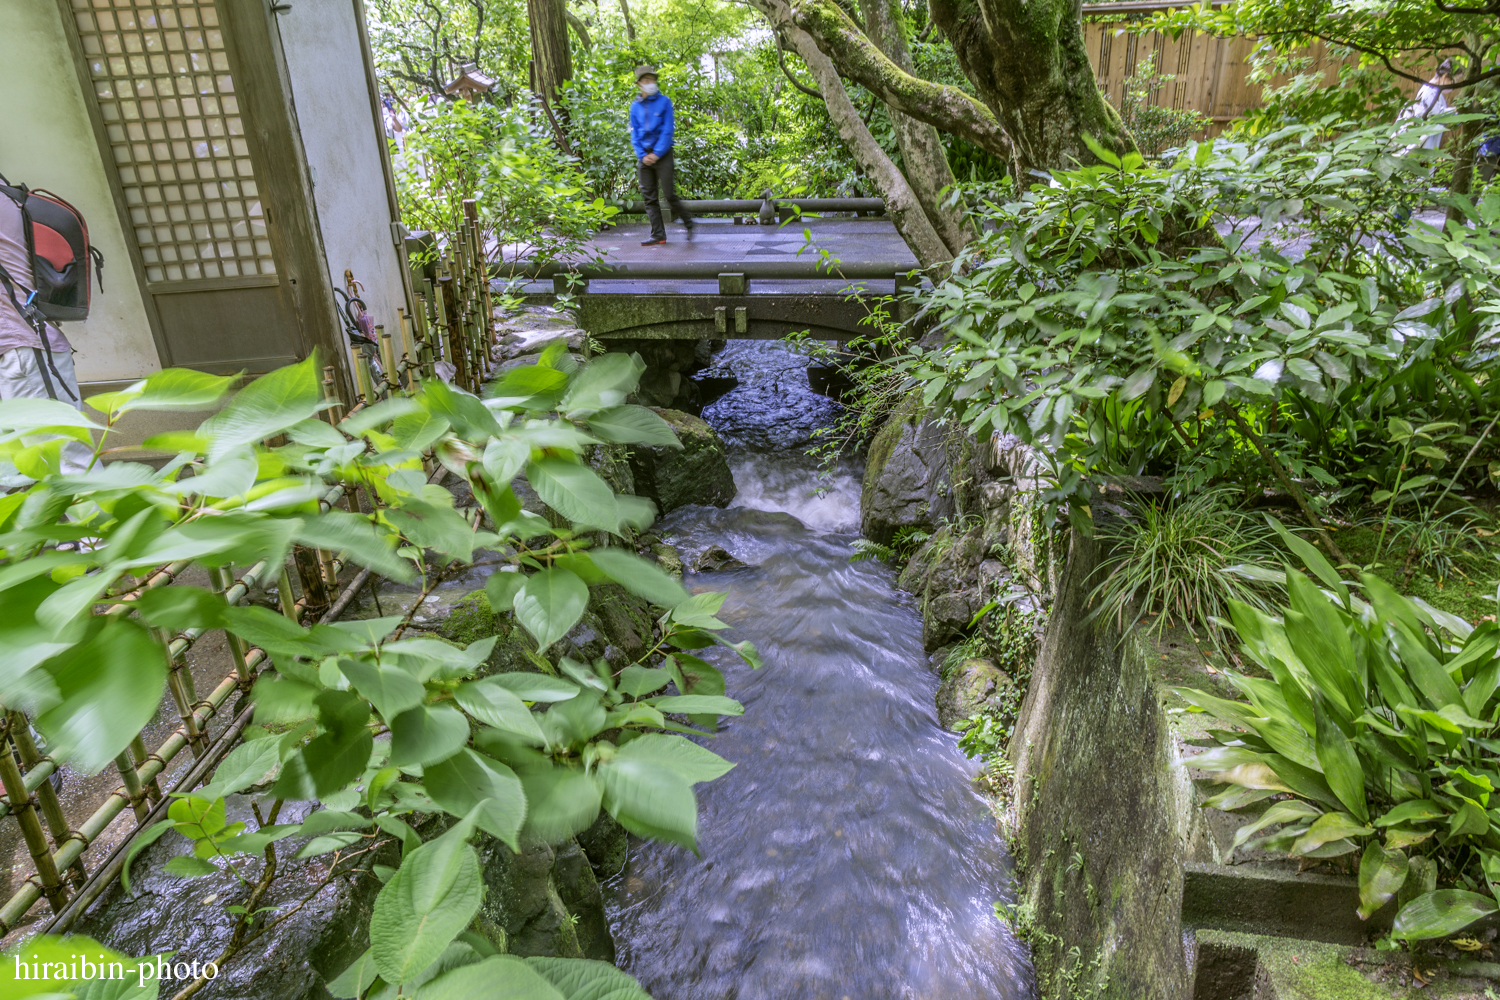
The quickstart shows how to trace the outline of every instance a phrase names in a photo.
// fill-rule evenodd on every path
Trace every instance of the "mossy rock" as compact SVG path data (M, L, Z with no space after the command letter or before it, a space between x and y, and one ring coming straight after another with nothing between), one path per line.
M953 730L956 723L981 713L1004 691L1013 686L1012 678L988 659L975 657L966 659L947 671L936 695L936 700L939 722L945 728Z
M480 671L481 675L536 669L527 654L534 644L528 635L515 622L513 613L495 614L491 608L487 596L481 591L470 595L455 604L449 616L433 628L437 635L463 647L493 636L499 638L485 665Z
M677 410L653 408L671 427L682 445L681 449L665 447L637 447L631 450L630 469L634 478L636 495L652 499L661 514L692 504L725 507L734 499L736 489L723 444L712 428L700 418Z

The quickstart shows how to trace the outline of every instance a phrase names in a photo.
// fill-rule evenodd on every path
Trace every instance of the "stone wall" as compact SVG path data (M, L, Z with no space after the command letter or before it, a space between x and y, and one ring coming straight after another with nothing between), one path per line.
M1180 920L1184 869L1190 858L1212 853L1187 771L1181 765L1149 657L1154 649L1134 633L1124 636L1108 621L1088 618L1087 599L1099 554L1097 544L1074 529L1048 625L1010 749L1015 770L1012 815L1021 902L1014 923L1031 944L1039 985L1046 997L1177 1000L1193 994Z

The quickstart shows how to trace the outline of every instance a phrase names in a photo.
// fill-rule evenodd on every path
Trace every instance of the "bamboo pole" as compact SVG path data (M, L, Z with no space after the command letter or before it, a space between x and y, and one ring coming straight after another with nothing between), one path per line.
M55 846L60 847L71 835L71 830L62 811L56 792L51 783L44 778L40 783L23 782L34 793ZM23 714L12 710L9 714L10 731L22 763L28 776L45 762L53 765L49 770L49 774L56 771L55 763L40 754L32 738L28 721ZM87 875L81 860L68 870L76 888L86 879Z
M58 874L58 866L49 847L31 795L27 790L8 735L0 748L0 777L17 819L34 866L34 878L41 879L37 894L45 897L54 912L60 912L67 896ZM71 847L76 841L69 840L63 848ZM35 887L34 883L28 880L28 886ZM70 858L67 865L76 859Z

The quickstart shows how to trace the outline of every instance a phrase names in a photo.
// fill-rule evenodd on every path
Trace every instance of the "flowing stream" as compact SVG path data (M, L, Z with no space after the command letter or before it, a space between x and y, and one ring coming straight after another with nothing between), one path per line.
M688 578L690 588L729 591L721 617L733 626L733 639L753 639L766 663L760 672L717 658L746 715L727 721L706 745L737 765L726 777L698 787L700 856L670 845L638 843L624 872L608 886L610 919L621 963L658 1000L959 1000L1031 997L1030 970L1024 951L992 912L995 899L1011 900L1010 861L986 804L970 785L976 769L936 721L933 698L938 680L925 664L919 615L881 562L849 560L858 525L858 469L848 468L817 498L815 467L800 452L815 428L829 422L837 406L807 389L805 358L771 344L733 342L716 358L741 384L703 412L731 447L739 496L729 509L691 507L672 513L661 527L687 558L717 544L747 567Z

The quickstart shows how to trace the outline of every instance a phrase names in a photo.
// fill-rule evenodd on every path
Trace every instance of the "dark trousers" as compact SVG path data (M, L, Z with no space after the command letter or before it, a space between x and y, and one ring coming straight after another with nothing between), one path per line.
M663 198L668 204L671 215L680 218L685 225L692 226L692 219L681 199L676 196L674 185L674 165L673 154L670 150L650 166L638 162L638 178L653 239L665 239L666 233L660 203Z

